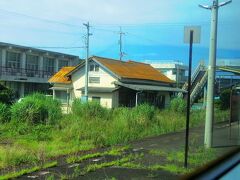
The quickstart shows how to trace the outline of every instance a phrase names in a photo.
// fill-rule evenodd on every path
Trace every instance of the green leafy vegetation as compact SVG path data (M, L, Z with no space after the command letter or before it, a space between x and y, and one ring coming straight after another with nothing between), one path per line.
M105 156L108 155L114 156L118 156L122 155L123 151L127 150L129 147L130 146L125 146L123 147L114 147L109 150L110 151L101 152L103 153L98 153L88 154L80 156L71 156L66 159L66 162L69 163L74 163L78 162L78 163L88 159L99 157Z
M58 120L61 118L61 111L60 104L58 101L54 100L51 98L44 95L40 94L37 93L26 97L21 102L15 103L11 108L12 117L11 115L12 121L25 122L29 124L53 124Z
M80 174L74 174L78 176L80 175L83 175L90 172L97 171L95 170L99 169L112 166L122 166L122 164L138 159L142 157L144 155L142 154L132 154L125 156L119 159L113 161L101 163L99 164L91 164L87 166L81 171L81 170L77 172L80 172ZM80 167L75 167L78 168Z
M0 103L3 103L9 105L13 103L15 95L13 91L2 84L0 82Z
M181 113L186 112L187 104L186 106L186 101L184 99L180 98L175 98L173 99L172 99L170 104L170 108L172 111L179 112Z
M102 107L97 102L91 102L84 104L77 100L73 102L72 113L65 115L61 115L61 108L59 102L40 94L34 94L24 98L21 102L14 104L10 107L0 104L0 118L2 123L0 127L0 169L9 167L13 169L17 166L24 164L32 165L34 166L40 162L45 162L51 158L63 155L70 155L69 162L81 161L83 157L73 156L77 152L91 149L99 147L104 147L113 146L117 144L126 144L130 141L143 138L144 137L157 135L179 131L185 128L185 114L181 112L176 112L172 109L159 110L146 104L143 104L133 108L129 108L123 107L110 110ZM204 121L205 111L196 110L191 113L190 127L195 127L201 125ZM218 111L214 114L221 120L228 117L229 111ZM121 151L114 149L108 150L108 155L116 156L121 154ZM10 114L8 115L8 109Z
M0 102L0 123L4 123L9 122L10 118L10 113L9 109L7 105Z
M12 179L23 175L37 171L48 168L52 167L57 166L57 162L56 161L54 162L47 163L42 166L36 166L32 168L25 169L19 170L21 171L14 172L1 176L0 175L0 180L8 179Z
M220 94L220 103L219 101L220 105L220 108L223 110L229 109L230 107L230 99L231 89L225 89L227 90L223 90Z

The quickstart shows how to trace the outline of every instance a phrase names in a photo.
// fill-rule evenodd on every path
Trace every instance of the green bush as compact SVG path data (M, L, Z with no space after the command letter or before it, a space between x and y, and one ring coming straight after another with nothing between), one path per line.
M5 123L9 121L10 119L10 112L8 107L6 107L8 106L0 102L0 123Z
M230 96L231 90L229 89L225 89L227 90L223 90L220 94L220 109L225 110L229 108L230 106Z
M1 84L0 85L0 102L6 104L12 104L12 103L14 100L14 92L10 89Z
M144 136L148 133L147 129L152 123L156 123L154 121L155 112L156 112L154 107L147 104L142 104L138 106L133 108L125 108L127 107L118 108L114 109L111 114L111 120L108 125L106 144L111 145L121 143L125 143L131 140L137 139Z
M60 103L57 101L45 96L45 95L40 94L36 94L30 95L26 97L20 102L15 103L11 108L11 112L12 114L11 119L18 122L26 122L30 124L39 124L43 123L48 124L53 124L61 118L61 110Z
M72 113L77 116L82 118L88 120L96 118L104 118L106 119L108 114L108 110L100 105L101 104L95 101L90 101L86 103L81 102L81 100L79 99L75 99L72 104Z
M184 99L180 98L175 98L171 100L170 104L170 108L172 111L179 112L185 112L186 110L186 103Z
M137 124L144 125L148 125L152 120L154 116L155 110L154 106L151 106L147 104L142 104L138 106L133 108L131 111L131 115L132 115L130 120L134 120Z

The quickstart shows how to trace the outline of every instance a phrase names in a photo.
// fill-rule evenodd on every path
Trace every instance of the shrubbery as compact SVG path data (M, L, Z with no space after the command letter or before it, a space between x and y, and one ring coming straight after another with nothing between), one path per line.
M23 163L28 163L41 161L54 157L91 149L98 147L127 143L130 141L150 136L179 131L184 129L186 118L182 111L178 112L170 109L159 110L147 104L143 104L133 108L122 107L110 110L100 106L97 102L82 103L76 99L72 105L72 113L65 115L61 118L61 111L59 102L40 94L35 94L25 98L20 102L13 105L11 109L12 115L12 119L9 123L5 123L0 126L0 138L9 140L14 145L0 147L0 167L7 167L17 165ZM205 119L205 112L197 110L191 113L190 126L195 127L203 123ZM221 111L221 115L218 111L216 118L221 117L221 119L230 116L225 111ZM7 105L0 105L1 110L0 115L6 113ZM14 158L7 159L11 156Z
M11 119L18 122L26 122L30 124L39 124L44 123L49 124L53 124L58 120L61 118L61 109L60 104L58 101L54 100L51 98L44 95L40 94L37 93L26 97L20 102L15 103L11 108L11 112L12 114Z
M227 90L223 90L220 95L220 99L219 103L220 105L220 109L224 110L229 108L230 106L230 96L231 90L229 89L225 89Z
M181 98L175 98L171 100L170 104L170 108L172 111L179 112L186 112L186 105L187 107L185 100Z
M88 120L95 118L106 118L108 113L108 110L100 105L101 104L95 101L90 101L86 103L81 102L81 100L79 99L75 99L72 104L72 112L73 114L85 119L90 119Z
M10 119L11 114L10 113L8 106L6 104L0 103L0 123L5 123L9 121Z
M0 85L0 102L6 104L12 104L14 99L14 92L10 89L6 87L1 84Z

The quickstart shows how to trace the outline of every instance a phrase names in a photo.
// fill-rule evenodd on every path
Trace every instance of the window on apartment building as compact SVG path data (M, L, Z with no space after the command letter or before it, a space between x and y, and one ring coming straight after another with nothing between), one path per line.
M100 77L89 77L89 83L95 83L99 84L100 82Z
M43 62L44 66L44 71L49 72L54 72L54 60L56 59L52 58L49 58L45 57L43 61L44 63Z
M99 97L93 96L92 99L92 101L100 103L101 99L101 97Z
M6 58L7 63L7 67L16 68L20 68L20 53L12 52L7 51Z
M59 60L58 64L58 68L59 70L63 67L65 67L69 65L67 60Z
M91 64L89 70L91 71L98 72L99 70L99 65L97 64Z
M34 55L27 55L26 58L26 69L29 70L38 70L38 56Z

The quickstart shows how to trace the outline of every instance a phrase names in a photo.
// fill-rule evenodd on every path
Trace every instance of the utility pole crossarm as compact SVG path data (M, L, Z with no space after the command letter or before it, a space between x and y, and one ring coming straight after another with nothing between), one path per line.
M199 7L210 10L212 9L212 7L207 5L203 5L199 4Z
M211 6L207 5L203 5L199 4L199 8L200 6L201 8L210 10L214 8L218 8L226 5L231 3L233 1L231 0L225 2L219 3L217 2L219 1L215 0L213 1L213 5Z
M233 1L231 0L225 2L219 3L218 7L221 7L231 3Z

